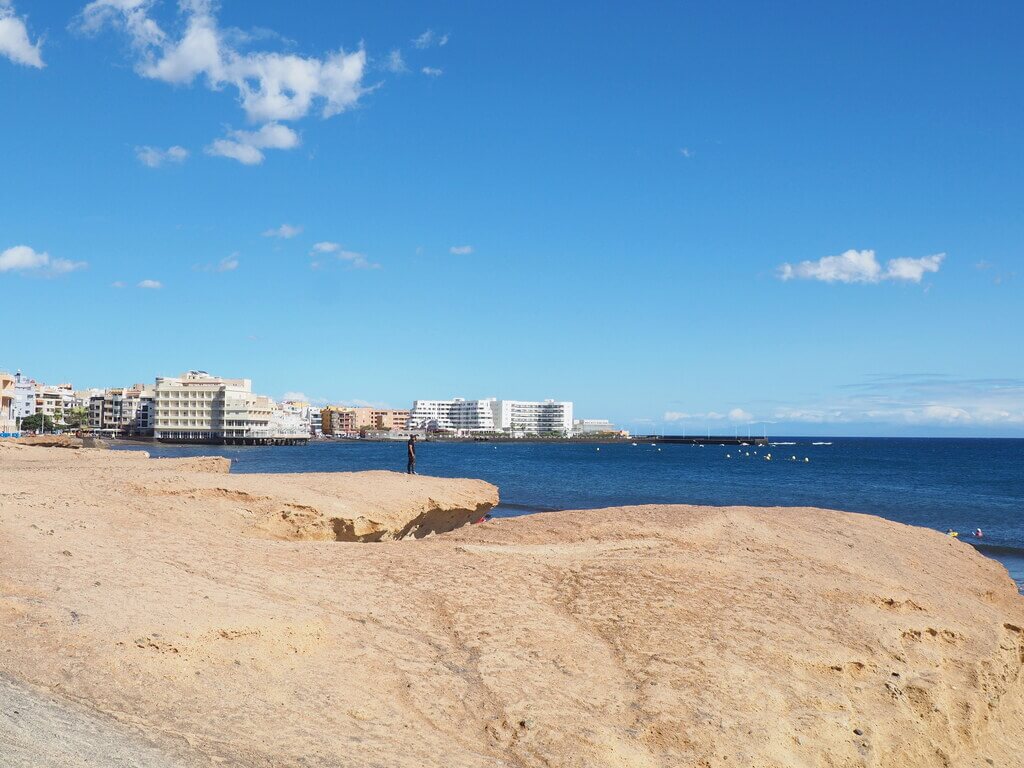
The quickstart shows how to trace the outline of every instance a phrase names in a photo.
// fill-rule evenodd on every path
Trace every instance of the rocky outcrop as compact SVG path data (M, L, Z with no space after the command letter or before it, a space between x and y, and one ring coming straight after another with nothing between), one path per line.
M184 473L176 471L147 475L144 482L133 482L131 491L139 497L201 501L204 506L227 519L238 519L240 532L271 539L324 541L371 542L416 538L447 532L482 518L498 503L497 488L481 481L412 476L386 471L262 475L246 474L212 477Z
M24 449L0 453L0 675L56 706L65 701L71 729L85 708L134 749L159 749L161 764L248 766L599 766L970 768L1020 765L1024 726L1024 603L1002 566L944 535L865 516L823 510L652 506L542 514L475 525L417 540L384 515L400 497L422 496L419 509L466 508L477 497L475 485L446 480L392 476L247 476L188 472L142 458ZM406 540L339 544L331 520L360 520ZM20 743L57 738L51 732L21 730Z
M83 438L72 435L36 435L18 438L14 442L20 445L38 447L77 449L88 447L107 447L103 443L95 438Z

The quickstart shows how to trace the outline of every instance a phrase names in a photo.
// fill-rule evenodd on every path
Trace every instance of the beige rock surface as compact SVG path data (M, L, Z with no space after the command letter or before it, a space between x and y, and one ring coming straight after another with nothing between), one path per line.
M439 536L369 545L335 541L319 524L271 522L260 495L313 508L329 519L344 498L352 507L420 497L428 486L400 485L417 479L377 472L367 479L222 475L114 452L60 452L0 446L0 675L15 686L13 697L35 691L103 723L104 738L125 739L131 749L161 751L153 765L292 766L865 766L902 768L1020 766L1024 727L1024 602L1003 568L947 536L870 517L814 509L646 507L544 514L471 526ZM438 479L428 498L473 498L476 491L456 481ZM15 734L22 747L35 731L24 727Z

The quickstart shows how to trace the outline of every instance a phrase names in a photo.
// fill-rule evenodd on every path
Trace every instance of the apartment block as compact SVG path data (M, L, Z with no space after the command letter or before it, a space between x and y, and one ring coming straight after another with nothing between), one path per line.
M15 419L22 419L36 414L36 394L37 382L25 376L18 370L14 377L15 381L14 390L15 388L14 415Z
M134 436L151 436L154 430L155 416L155 392L142 384L137 384L127 388L112 388L88 397L89 425L92 429L129 437Z
M415 400L408 423L409 428L464 434L483 433L504 433L512 435L570 434L572 430L573 403L566 401L527 401L490 399L470 400L455 398L450 400Z
M407 427L410 415L409 410L379 409L364 407L329 406L321 409L321 427L324 435L352 437L367 431L404 431Z
M52 420L55 425L63 425L65 413L76 407L77 399L71 384L62 384L54 386L35 384L35 407L33 413L41 413Z
M16 399L15 380L14 376L8 373L0 372L0 436L5 436L14 433L17 428L14 408Z

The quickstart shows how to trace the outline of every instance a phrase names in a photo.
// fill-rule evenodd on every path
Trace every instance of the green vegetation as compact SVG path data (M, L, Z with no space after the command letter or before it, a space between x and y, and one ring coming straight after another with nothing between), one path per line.
M21 420L21 430L25 431L46 432L53 432L54 428L54 420L50 417L40 413L36 413Z
M64 418L65 424L70 427L80 429L89 429L88 419L89 421L88 409L84 407L77 407L71 409L65 413Z

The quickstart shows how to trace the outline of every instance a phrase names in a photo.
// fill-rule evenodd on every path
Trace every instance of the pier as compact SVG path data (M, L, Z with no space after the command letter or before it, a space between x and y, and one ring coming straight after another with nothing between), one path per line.
M700 436L670 435L649 435L645 436L636 436L632 439L639 441L648 441L653 443L695 445L725 445L740 446L745 445L764 446L769 444L768 437L751 437L717 436L712 435Z
M257 446L289 446L306 445L310 439L306 437L271 437L249 438L213 438L199 439L169 438L159 437L153 441L165 444L197 445Z

